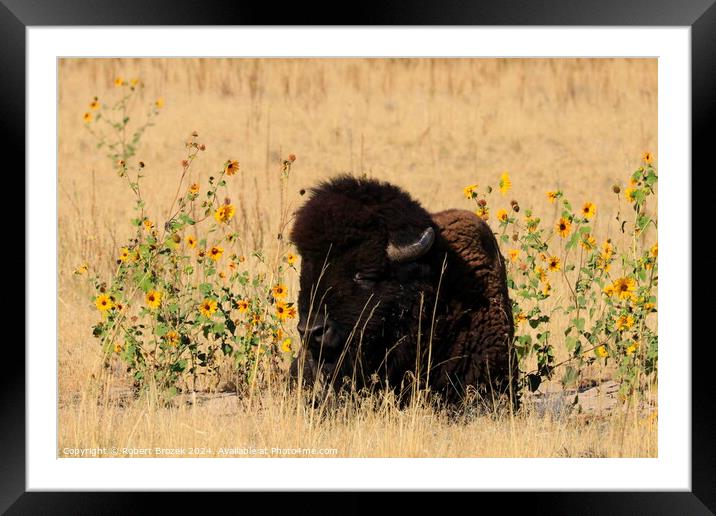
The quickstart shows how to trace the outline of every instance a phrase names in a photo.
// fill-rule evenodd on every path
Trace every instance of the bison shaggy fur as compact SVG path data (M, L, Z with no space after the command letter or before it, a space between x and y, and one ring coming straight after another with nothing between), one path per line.
M411 393L413 387L427 388L450 404L463 400L468 393L477 393L483 400L510 399L516 404L517 361L513 346L514 325L506 281L505 262L491 228L479 217L468 210L452 209L430 214L404 190L390 183L343 175L322 183L311 190L307 202L297 211L290 237L301 256L300 290L298 300L299 324L303 345L292 365L292 375L313 384L321 377L321 384L336 388L348 384L360 389L377 385L393 389L400 394Z

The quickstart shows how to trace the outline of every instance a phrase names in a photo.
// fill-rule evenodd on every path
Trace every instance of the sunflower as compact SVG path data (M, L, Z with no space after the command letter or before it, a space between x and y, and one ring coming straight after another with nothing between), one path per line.
M160 306L161 302L162 293L155 290L150 290L146 295L145 299L147 304L149 308L154 309L158 308Z
M547 198L550 203L554 203L558 197L558 192L552 191L547 191L546 194Z
M287 289L285 285L280 283L275 285L272 289L272 294L275 299L284 299L287 295Z
M609 296L610 297L614 295L615 293L614 285L612 284L607 284L609 285L605 286L603 291L605 295Z
M638 349L640 345L640 341L633 340L631 344L625 350L627 355L631 355L632 354Z
M247 311L249 307L249 302L246 300L238 300L237 305L239 312L243 313L247 312Z
M609 260L612 257L614 250L613 244L608 240L602 244L602 256L605 260Z
M635 195L634 197L635 188L631 187L629 187L625 189L625 196L628 201L633 202L635 201Z
M130 260L130 252L126 247L121 249L119 259L122 262L126 262Z
M550 256L548 260L547 259L548 265L548 270L552 272L555 272L561 270L561 262L559 257L555 256Z
M236 270L237 266L235 262L231 261L228 265L229 269L233 270L232 271Z
M230 176L234 175L239 171L240 167L239 162L235 160L230 160L227 164L225 170L226 174Z
M190 185L189 190L190 194L195 195L199 193L200 189L200 185L198 183L194 183Z
M604 358L609 356L609 354L607 350L603 344L602 346L600 346L595 349L597 356Z
M280 301L276 303L276 313L279 319L283 321L289 318L292 318L291 313L291 308L284 302Z
M83 275L87 273L88 271L88 265L87 263L83 263L74 270L74 274L79 275Z
M221 257L224 251L223 247L218 246L213 246L209 251L209 257L215 261L218 261Z
M134 78L130 80L130 86L135 87L139 84L139 80L138 78Z
M262 322L262 318L260 314L256 313L254 313L251 318L250 323L250 324L257 325L261 323Z
M114 348L114 352L116 353L120 353L122 350L122 345L118 343L115 343Z
M99 109L100 105L96 97L95 98L89 105L89 106L91 110L95 110Z
M515 324L520 324L525 321L527 320L527 316L523 313L522 312L520 313L515 315L514 322L515 320Z
M591 202L587 202L583 205L582 210L582 215L587 219L591 219L596 213L596 206Z
M104 312L109 310L113 308L114 304L112 300L109 295L104 294L100 294L95 300L95 304L98 310Z
M570 233L571 227L571 223L567 218L561 217L556 225L555 229L558 234L564 239Z
M218 306L216 300L206 299L199 305L199 312L206 317L211 317L216 311Z
M475 214L481 218L486 221L489 219L489 211L487 207L479 207L475 212Z
M545 270L541 267L539 266L535 268L535 273L540 281L545 281L547 278Z
M546 296L550 295L551 291L551 285L549 281L544 281L542 291L543 295Z
M477 192L476 191L478 187L477 183L464 187L463 191L464 195L467 199L471 199L477 196Z
M508 214L506 210L504 209L499 209L496 215L498 220L502 222L507 222L508 220Z
M290 338L286 338L281 344L281 351L285 353L288 353L292 351L292 339Z
M520 251L517 249L511 249L508 251L508 255L511 262L512 262L516 261L519 255Z
M240 263L246 262L244 261L246 260L245 256L242 255L238 257L239 264Z
M228 223L234 215L236 209L230 204L224 204L217 209L213 217L220 223Z
M539 224L539 219L534 218L532 215L529 215L525 216L525 223L527 227L527 229L529 233L533 233L536 231Z
M160 109L164 107L165 103L163 97L159 97L155 102L155 104L156 108Z
M647 164L652 164L654 158L652 153L648 152L644 152L641 157L643 162L644 161Z
M191 236L187 236L185 240L188 246L192 248L195 248L197 243L196 237L189 235Z
M297 259L296 255L295 255L291 253L287 253L286 257L286 261L289 265L293 265L296 263Z
M153 221L152 223L151 220L147 219L144 219L143 224L145 229L149 231L150 230L154 227Z
M83 121L86 123L88 123L92 121L93 117L91 113L87 112L83 114Z
M172 330L165 335L165 341L172 347L177 347L180 337L179 335L176 331Z
M657 258L658 256L658 242L651 247L649 252L650 254L653 258Z
M616 280L613 284L614 291L620 298L625 299L631 298L635 289L636 283L634 279L629 277L621 277Z
M582 235L582 240L581 238L580 244L582 248L588 251L593 251L596 247L596 239L588 233Z
M503 195L512 188L512 183L510 179L507 170L501 174L499 182L499 189Z
M628 315L622 315L616 319L615 326L617 330L623 330L631 328L634 324L634 320L632 316Z
M117 77L116 79L115 77L114 84L117 88L118 87L122 86L124 84L124 80L120 77Z

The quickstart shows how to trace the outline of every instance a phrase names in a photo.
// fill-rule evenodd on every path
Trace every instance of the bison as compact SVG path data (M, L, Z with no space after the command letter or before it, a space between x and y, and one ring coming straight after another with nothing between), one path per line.
M298 328L303 344L291 367L291 375L313 385L319 379L332 390L350 385L358 389L377 385L392 389L400 395L411 392L411 387L427 388L451 405L463 400L468 393L477 393L485 400L507 399L517 403L517 361L513 346L514 324L506 280L505 262L492 231L486 222L469 210L452 209L430 214L402 188L379 180L342 175L321 183L311 190L307 202L297 211L290 237L302 259L298 301L299 321Z

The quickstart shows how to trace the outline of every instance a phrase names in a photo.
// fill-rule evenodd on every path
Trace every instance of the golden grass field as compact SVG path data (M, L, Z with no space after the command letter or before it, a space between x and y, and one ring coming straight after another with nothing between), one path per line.
M192 171L203 184L229 158L241 161L241 175L229 186L246 255L258 248L272 252L280 226L279 207L297 208L302 201L299 190L340 172L364 173L402 185L429 210L471 206L461 193L468 183L495 183L501 172L509 171L514 189L493 208L508 207L511 197L550 222L557 214L544 195L547 190L562 189L575 205L589 200L598 206L594 237L620 239L615 214L621 208L610 186L625 183L645 151L657 153L657 60L651 59L66 59L59 61L58 224L58 315L59 456L68 456L64 448L120 447L207 447L214 456L220 447L332 448L341 457L655 457L658 450L655 413L617 407L575 417L549 416L527 406L517 415L487 415L457 421L419 404L401 410L388 400L365 400L333 413L309 409L281 385L248 399L222 394L164 407L151 397L116 400L106 392L120 392L126 381L119 369L109 376L102 374L102 352L90 329L98 318L87 283L72 272L83 261L109 276L114 269L117 251L131 234L132 194L83 126L82 116L93 96L115 97L114 77L139 78L145 85L138 100L148 104L161 96L165 102L155 126L149 129L136 156L147 164L142 188L150 218L160 220L174 196L189 133L196 130L207 147ZM280 196L279 161L290 153L296 154L285 199ZM611 370L594 365L585 375L597 384L611 378ZM296 293L298 277L289 277L289 292ZM554 320L555 332L564 328L566 320ZM113 388L100 395L100 382ZM551 302L565 302L559 294Z

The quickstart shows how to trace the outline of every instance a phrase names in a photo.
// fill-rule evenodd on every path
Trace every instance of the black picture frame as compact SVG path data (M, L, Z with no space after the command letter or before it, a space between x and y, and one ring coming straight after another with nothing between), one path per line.
M341 4L328 11L324 4L307 5L303 2L279 7L268 3L167 0L135 1L75 0L0 0L0 63L3 73L0 82L0 110L4 145L24 168L25 130L25 31L28 26L145 25L456 25L679 26L691 27L692 117L692 170L710 171L711 147L708 128L716 113L716 11L715 0L668 1L664 0L553 0L547 4L530 0L476 1L443 0L410 4L388 0L377 6ZM483 509L494 505L541 514L710 514L716 512L716 425L712 416L716 389L710 369L711 339L700 340L690 336L692 357L692 488L690 492L486 493L452 494L472 499L449 502L473 505L475 496ZM81 514L131 513L147 506L148 493L26 492L25 358L18 353L12 368L4 367L0 379L0 511L12 514L72 513ZM288 508L341 507L340 513L365 512L381 504L373 494L350 493L351 500L332 501L333 496L307 502L303 493L292 493L284 502ZM161 496L164 511L170 511L174 505L190 511L193 504L206 511L206 501L193 495L175 494ZM408 512L426 504L422 493L411 493L403 498L401 512ZM250 500L261 504L260 494L241 493L244 509ZM687 301L698 315L706 315L693 298ZM225 494L212 493L221 497L209 507L223 506ZM278 511L277 498L271 498L271 512ZM344 16L336 17L338 8ZM684 170L685 177L694 173Z

